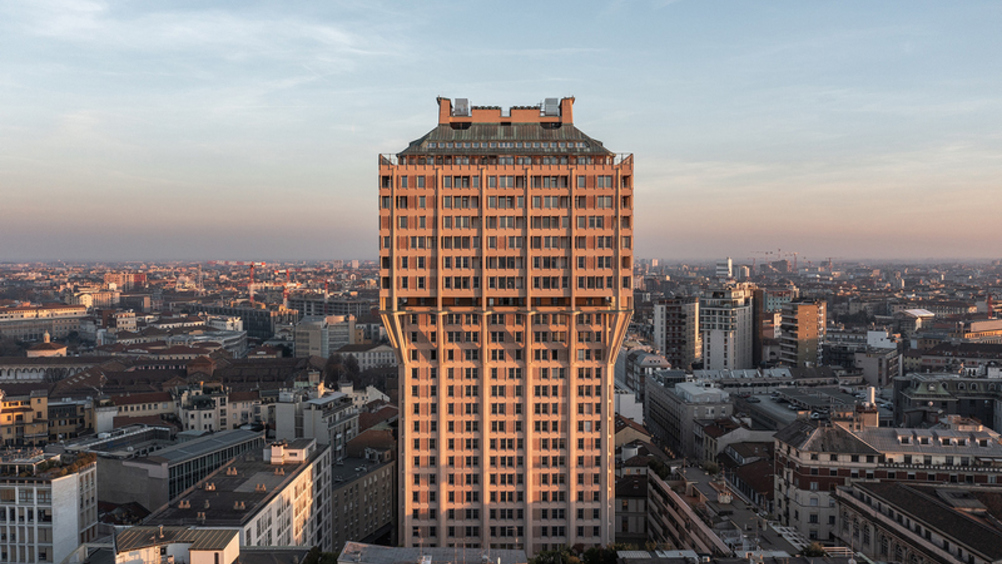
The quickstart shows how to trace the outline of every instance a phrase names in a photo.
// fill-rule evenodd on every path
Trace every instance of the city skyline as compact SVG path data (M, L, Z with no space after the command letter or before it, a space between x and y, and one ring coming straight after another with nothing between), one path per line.
M996 3L909 4L909 12L865 4L741 6L680 1L539 6L517 5L502 13L464 4L423 3L419 6L362 3L328 5L182 4L165 9L100 3L25 3L0 6L0 46L8 56L0 63L0 180L6 200L0 211L1 260L325 259L339 257L376 258L377 227L366 212L377 206L372 154L396 151L423 134L438 95L502 108L548 97L576 96L581 126L612 149L637 155L637 256L668 259L707 259L783 248L810 258L992 259L1002 228L991 223L973 237L963 228L972 207L998 202L995 186L1002 164L998 26L1002 10Z

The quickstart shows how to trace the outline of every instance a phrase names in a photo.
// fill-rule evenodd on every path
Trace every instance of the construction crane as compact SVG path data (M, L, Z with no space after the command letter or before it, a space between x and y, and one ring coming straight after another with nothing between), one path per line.
M300 272L302 268L295 268L293 269L288 268L280 270L276 270L273 272L277 275L278 274L284 273L286 278L285 284L283 288L283 307L288 308L289 291L289 287L292 285L290 275L291 270L296 270L294 271Z
M244 261L208 261L209 266L249 266L249 280L248 285L249 300L252 306L255 302L254 297L255 267L258 266L262 267L266 266L266 262Z

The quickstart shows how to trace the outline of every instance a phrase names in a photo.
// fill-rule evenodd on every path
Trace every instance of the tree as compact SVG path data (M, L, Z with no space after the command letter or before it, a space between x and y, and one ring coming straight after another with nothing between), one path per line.
M592 547L585 551L582 557L583 564L616 564L616 554L615 550L608 548Z
M713 475L717 474L720 470L719 465L717 462L711 460L707 460L703 462L702 467L708 474Z
M360 372L360 368L357 360L355 356L351 355L347 355L345 359L344 366L348 377L353 380L359 376Z
M826 556L826 552L823 546L819 542L815 541L803 549L801 555L807 557L821 557Z
M558 550L544 551L539 553L533 558L529 560L528 564L580 564L580 559L572 554L566 546Z

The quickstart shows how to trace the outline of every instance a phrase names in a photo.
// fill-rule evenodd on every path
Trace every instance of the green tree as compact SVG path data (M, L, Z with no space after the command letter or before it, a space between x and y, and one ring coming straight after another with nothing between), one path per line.
M580 564L580 559L572 554L566 546L557 550L545 551L538 553L537 556L529 560L528 564Z

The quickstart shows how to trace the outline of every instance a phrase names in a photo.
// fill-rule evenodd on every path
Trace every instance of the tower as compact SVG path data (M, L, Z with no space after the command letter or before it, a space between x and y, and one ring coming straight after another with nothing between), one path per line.
M521 548L530 554L567 545L602 546L614 541L613 410L614 363L632 313L633 155L616 155L573 126L573 98L549 99L541 106L515 107L504 113L499 107L470 107L467 100L439 98L438 126L396 154L379 157L380 255L380 312L400 363L400 538L403 545Z
M699 321L703 351L702 358L705 369L745 369L753 367L752 340L753 328L753 288L748 284L729 282L712 286L703 292L699 304Z

